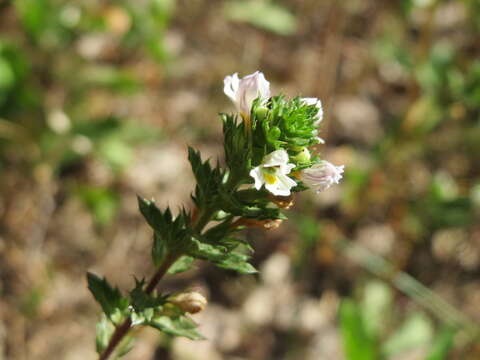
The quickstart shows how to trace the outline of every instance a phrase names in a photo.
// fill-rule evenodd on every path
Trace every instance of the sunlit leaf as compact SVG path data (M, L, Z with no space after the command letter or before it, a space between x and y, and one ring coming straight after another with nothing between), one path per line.
M237 1L230 1L225 4L225 15L232 20L249 23L250 24L281 35L291 35L297 30L297 21L294 15L284 7L271 1L259 1L253 0L241 1L235 0Z

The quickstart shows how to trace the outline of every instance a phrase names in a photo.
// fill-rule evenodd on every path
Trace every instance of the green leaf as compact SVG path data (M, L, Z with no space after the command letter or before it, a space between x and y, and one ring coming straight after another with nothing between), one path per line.
M455 330L450 328L445 328L435 337L433 345L425 360L442 360L446 359L449 353L453 346L453 342L455 334Z
M96 327L96 350L99 354L103 352L106 348L114 331L115 331L115 326L109 321L105 315L102 315L101 319L97 322Z
M47 28L48 23L52 14L51 11L51 7L48 1L44 0L17 0L15 3L16 9L25 28L29 31L31 35L36 36L38 35Z
M359 307L352 299L346 299L342 301L340 308L340 321L341 331L346 359L351 360L372 360L377 359L377 356L373 340L369 336L365 328Z
M186 337L192 340L200 340L205 339L201 334L197 332L195 322L188 317L182 316L172 318L167 316L158 316L153 319L148 325L161 331L167 334L174 336L181 336Z
M369 334L373 338L380 338L389 325L390 315L392 313L393 295L391 288L386 283L379 281L371 281L365 286L363 299L361 304L362 318L364 319L365 327Z
M154 237L154 244L152 250L152 255L154 263L158 265L162 262L167 253L180 253L184 252L184 247L188 246L191 231L188 225L190 224L190 215L184 210L174 219L171 212L168 207L164 212L160 211L153 201L138 197L139 209L149 225L155 230Z
M128 306L128 299L123 297L118 289L113 287L109 284L105 278L101 279L96 275L92 273L88 272L87 275L88 287L94 297L101 306L104 312L107 316L111 318L115 314L117 310L124 311Z
M116 352L116 357L114 358L120 358L124 356L129 353L132 349L135 342L134 338L131 336L126 335L120 343Z
M230 252L222 260L214 262L216 265L222 268L239 272L241 274L254 274L258 272L251 264L246 261L250 258L248 256L235 252Z
M199 239L192 238L191 242L192 246L189 251L190 255L201 259L208 260L215 264L217 266L225 269L237 271L242 274L252 274L258 272L252 265L247 262L249 256L228 250L225 246L218 245L214 245L197 240Z
M242 121L237 121L237 117L233 115L222 114L221 117L223 124L224 147L226 163L230 171L229 177L236 179L241 179L247 177L251 167L252 156L252 152L248 134L245 128L245 123Z
M99 355L106 349L115 330L115 326L109 321L104 314L101 319L97 322L96 329L96 350ZM118 347L113 358L117 359L125 355L132 349L134 340L131 336L127 336L123 338Z
M153 200L150 201L139 196L137 196L138 203L139 205L139 209L149 225L155 230L161 232L163 231L167 221L171 223L172 217L170 212L168 208L163 215L161 211L160 211Z
M153 243L153 244L151 252L152 259L155 266L159 266L162 264L168 253L168 250L167 245L163 238L156 232L154 232Z
M255 190L251 192L244 190L234 193L228 192L221 189L219 194L221 198L221 205L223 210L235 216L239 216L249 218L254 218L257 220L265 220L286 219L286 216L276 206L272 206L270 202L264 198L269 193ZM249 196L249 192L255 196L256 191L256 198Z
M111 167L113 171L118 173L127 168L127 167L133 158L133 152L131 146L123 139L118 136L110 136L99 143L97 151L100 158L101 158Z
M7 60L1 57L0 58L0 93L3 91L7 90L13 86L15 82L15 74L11 66Z
M175 274L183 272L188 270L192 268L193 263L195 259L193 257L189 256L182 256L168 269L168 273L171 274Z
M420 312L418 312L409 316L402 325L385 343L383 347L383 352L388 358L404 351L427 345L431 340L433 336L433 325L427 316Z
M78 188L78 195L92 214L97 224L101 226L108 225L116 215L119 204L119 199L117 194L106 188L87 186L82 186Z
M191 165L192 171L197 182L194 195L192 195L192 199L199 208L205 208L212 207L216 200L219 189L222 185L225 174L218 165L214 168L211 167L209 160L202 162L199 152L190 147L188 149L188 159Z
M166 298L163 296L156 296L146 293L144 289L145 280L139 280L135 279L136 284L133 290L131 290L129 294L130 296L130 302L136 313L141 313L150 308L156 309L160 306L164 304Z
M223 247L210 244L197 240L199 239L191 238L191 247L189 252L192 256L208 260L214 261L223 259L226 253L226 249Z
M226 16L232 20L248 23L263 29L282 35L291 35L297 30L297 21L293 14L285 8L271 1L258 1L254 0L240 1L236 0L227 2L224 9Z

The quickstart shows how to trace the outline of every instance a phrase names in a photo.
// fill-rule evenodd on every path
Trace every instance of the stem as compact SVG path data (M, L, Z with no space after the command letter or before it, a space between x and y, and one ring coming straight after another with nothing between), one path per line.
M128 333L131 329L132 321L130 317L127 317L121 325L117 326L111 338L107 347L100 356L98 360L107 360L122 340ZM171 265L177 260L179 256L175 256L171 256L166 258L162 264L158 269L147 285L145 292L148 294L151 294L160 281L167 272Z
M116 328L113 334L107 347L104 351L100 356L99 360L107 360L124 337L129 332L132 322L130 317L128 317L120 326L116 327Z
M145 291L147 294L151 294L160 281L166 273L172 264L177 260L179 256L175 255L170 255L172 256L167 257L151 279L149 283L148 283Z

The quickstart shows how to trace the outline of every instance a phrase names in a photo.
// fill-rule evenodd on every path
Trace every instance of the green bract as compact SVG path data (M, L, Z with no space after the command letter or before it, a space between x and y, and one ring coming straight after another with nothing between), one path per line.
M254 150L254 154L253 165L259 165L264 156L273 151L281 149L287 150L291 156L291 160L296 161L297 165L302 168L307 167L316 162L316 158L310 159L299 159L295 156L301 153L307 148L320 142L317 137L318 131L316 125L318 109L315 105L307 105L299 96L289 100L282 95L271 98L265 107L254 102L252 113L252 146Z

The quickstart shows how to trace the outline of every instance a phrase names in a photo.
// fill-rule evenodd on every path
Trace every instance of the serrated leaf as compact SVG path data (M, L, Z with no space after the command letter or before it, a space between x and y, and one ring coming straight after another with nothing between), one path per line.
M242 121L237 121L237 117L233 115L222 114L224 141L225 160L230 171L230 176L234 178L243 178L248 176L249 169L251 168L251 148L248 133L245 128L245 123Z
M201 334L197 332L195 322L189 318L185 316L181 316L173 318L166 316L158 316L148 323L148 325L161 331L167 334L174 336L181 336L186 337L192 340L200 340L205 339Z
M212 168L209 160L202 162L199 152L190 147L188 149L188 159L191 165L192 171L197 182L194 195L191 196L196 205L200 208L210 207L216 200L216 196L222 184L225 173L223 171L218 165Z
M154 201L150 201L139 196L137 196L140 211L149 225L155 230L159 231L163 231L165 225L164 216L160 210L159 210Z
M189 256L182 256L169 268L168 273L171 274L175 274L186 271L192 268L193 263L195 259L193 257Z
M138 196L139 209L149 225L154 229L154 242L152 250L152 257L155 264L158 265L162 263L167 253L172 254L182 253L184 251L183 247L188 245L188 239L191 231L189 227L190 221L190 215L183 208L178 216L174 218L169 208L162 212L155 204L154 201L150 201Z
M165 303L165 296L156 296L151 294L147 294L144 288L145 282L144 280L138 281L140 280L135 279L136 285L133 290L130 291L130 302L134 309L137 314L141 314L148 309L156 309ZM143 315L148 318L149 313Z
M111 286L105 278L101 279L96 275L92 273L87 273L88 287L94 297L101 306L105 314L110 317L119 310L122 311L128 307L128 299L123 297L118 289Z
M347 360L373 360L377 358L374 342L369 336L365 328L359 307L357 305L352 299L344 299L341 304L339 313L340 317L340 323L344 352Z

